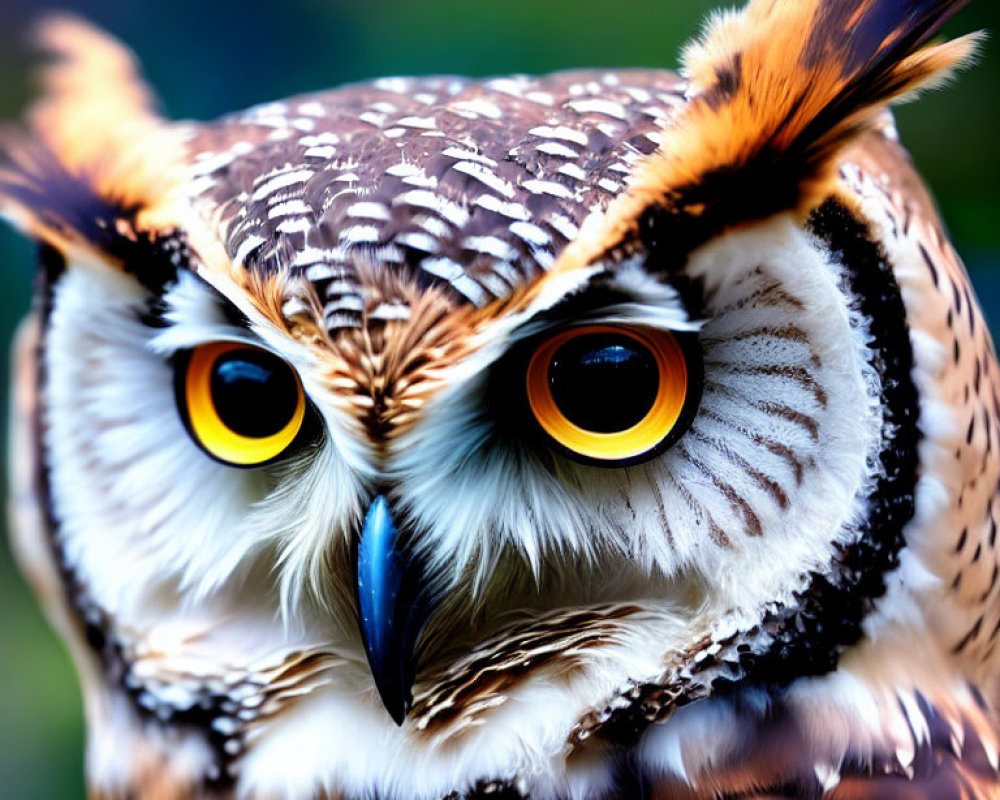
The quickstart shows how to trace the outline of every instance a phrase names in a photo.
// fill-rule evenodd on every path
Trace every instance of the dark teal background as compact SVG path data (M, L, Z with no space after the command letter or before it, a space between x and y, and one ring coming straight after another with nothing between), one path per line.
M0 120L16 119L32 94L25 29L40 7L70 8L106 28L136 49L170 116L204 119L262 101L387 74L430 73L491 74L546 71L579 66L675 66L682 41L696 30L707 10L718 4L705 0L517 0L477 2L466 0L281 0L180 0L142 3L119 0L75 0L57 5L26 0L0 0ZM82 721L76 681L64 651L48 629L12 565L5 535L0 540L0 796L14 800L57 800L82 798ZM965 256L988 314L1000 326L1000 165L998 93L1000 89L1000 45L987 44L981 63L953 86L898 111L901 134L938 199L958 250ZM0 229L0 374L7 375L6 349L13 327L28 305L34 249L5 226ZM978 29L1000 30L1000 2L979 0L949 25L951 35Z

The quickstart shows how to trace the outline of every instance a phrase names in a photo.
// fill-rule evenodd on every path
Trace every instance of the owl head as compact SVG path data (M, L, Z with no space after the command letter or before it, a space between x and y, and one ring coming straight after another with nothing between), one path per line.
M993 347L963 270L897 140L887 105L941 80L974 51L976 37L928 44L959 0L754 0L743 12L718 15L684 54L682 71L566 72L542 78L396 78L262 105L211 123L175 123L159 118L126 50L77 20L50 19L41 34L57 57L24 131L3 137L0 209L40 245L38 299L19 340L15 511L21 560L75 654L87 700L90 786L97 797L257 798L632 797L645 785L667 797L731 797L793 784L811 792L874 773L912 780L914 756L936 718L997 765L990 696L999 614L995 541L1000 431ZM957 783L964 775L958 754L939 768Z

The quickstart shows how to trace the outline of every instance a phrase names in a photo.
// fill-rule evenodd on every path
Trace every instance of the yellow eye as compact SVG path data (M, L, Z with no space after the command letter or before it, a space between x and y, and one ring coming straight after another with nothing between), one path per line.
M689 367L683 349L675 337L667 331L598 325L568 329L541 343L528 364L526 381L528 402L538 424L569 455L583 461L615 466L647 459L667 446L691 400Z
M297 373L283 360L265 350L234 342L218 342L198 346L177 366L176 389L179 408L193 440L210 456L229 465L247 467L263 464L281 455L296 439L302 427L306 410L305 396Z

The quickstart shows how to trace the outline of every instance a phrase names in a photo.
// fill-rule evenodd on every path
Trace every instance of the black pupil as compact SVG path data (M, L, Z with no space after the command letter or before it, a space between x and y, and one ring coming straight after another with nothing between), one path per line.
M630 337L608 333L582 335L561 346L552 358L548 372L549 383L555 403L568 420L584 430L597 433L617 433L630 429L646 417L656 399L659 385L659 371L653 355L646 347Z
M213 365L211 377L211 395L219 418L233 433L250 438L264 438L278 433L284 429L293 418L298 404L298 387L291 369L284 361L268 353L249 349L229 352L219 357Z

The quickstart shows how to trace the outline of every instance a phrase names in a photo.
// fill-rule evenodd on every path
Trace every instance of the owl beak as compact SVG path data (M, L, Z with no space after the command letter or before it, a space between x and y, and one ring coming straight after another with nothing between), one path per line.
M412 700L411 689L418 657L417 640L430 614L431 607L423 580L424 570L405 537L396 527L389 503L382 494L373 500L364 521L357 554L357 581L359 624L371 672L384 706L397 725L402 725Z

